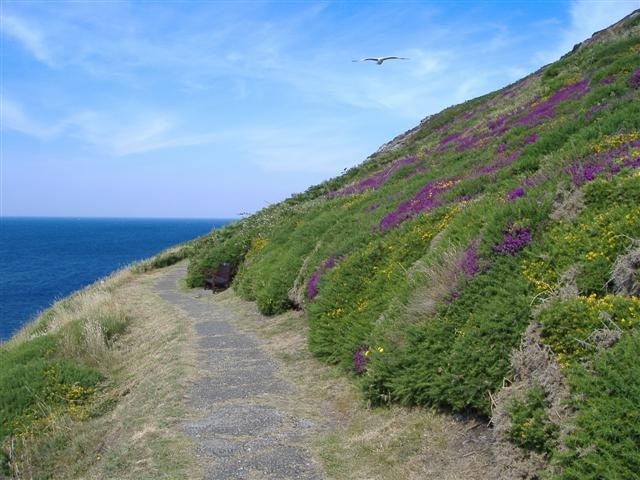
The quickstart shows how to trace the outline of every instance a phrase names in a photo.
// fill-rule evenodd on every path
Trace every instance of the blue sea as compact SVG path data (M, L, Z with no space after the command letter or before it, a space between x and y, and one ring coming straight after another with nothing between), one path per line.
M57 300L135 261L145 259L173 245L195 238L223 225L230 220L174 219L100 219L0 217L0 341L7 339L25 323Z

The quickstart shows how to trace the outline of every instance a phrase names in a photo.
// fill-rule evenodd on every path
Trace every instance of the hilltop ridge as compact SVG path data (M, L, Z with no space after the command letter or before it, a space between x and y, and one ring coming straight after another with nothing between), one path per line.
M423 405L490 421L495 429L496 478L537 478L543 470L552 478L634 478L640 470L640 446L633 425L640 424L640 372L634 360L640 352L640 279L640 12L636 10L619 22L587 39L559 60L498 91L443 110L385 144L357 167L218 231L194 244L188 279L191 286L201 286L203 271L227 260L239 266L233 288L243 298L255 301L262 313L273 315L293 308L304 309L309 323L309 349L318 357L359 378L365 398L373 404Z

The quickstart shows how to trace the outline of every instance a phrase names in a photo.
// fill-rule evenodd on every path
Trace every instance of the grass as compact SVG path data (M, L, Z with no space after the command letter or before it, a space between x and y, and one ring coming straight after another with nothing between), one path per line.
M0 348L3 365L10 365L0 379L0 392L5 396L10 392L15 398L11 404L3 397L2 404L14 406L2 409L2 447L5 457L5 473L18 478L183 478L196 476L198 471L189 440L179 430L178 423L187 413L180 396L193 365L188 339L193 335L187 321L152 293L152 286L159 273L135 275L125 270L60 301ZM21 382L23 390L16 388L15 381Z

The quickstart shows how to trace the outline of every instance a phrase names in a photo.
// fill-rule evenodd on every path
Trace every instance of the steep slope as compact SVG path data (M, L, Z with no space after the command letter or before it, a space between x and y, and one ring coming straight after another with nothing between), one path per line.
M310 327L309 347L314 354L361 377L365 397L374 404L393 402L434 406L463 414L491 418L496 436L497 478L536 478L538 470L547 469L552 478L636 478L640 467L640 368L635 360L640 353L640 81L640 15L638 11L579 45L559 61L499 91L447 109L393 140L356 168L219 231L198 243L190 262L189 283L201 286L203 270L229 260L240 266L233 286L242 297L256 301L261 311L271 315L294 307L306 310Z

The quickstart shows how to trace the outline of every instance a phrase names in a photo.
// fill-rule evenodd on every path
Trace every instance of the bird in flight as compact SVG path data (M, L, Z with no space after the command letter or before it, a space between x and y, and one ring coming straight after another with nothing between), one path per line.
M387 56L385 57L373 57L365 58L358 60L352 60L353 62L374 61L379 65L382 65L383 62L387 60L395 59L402 60L407 60L409 59L405 57L391 56Z

